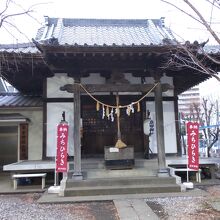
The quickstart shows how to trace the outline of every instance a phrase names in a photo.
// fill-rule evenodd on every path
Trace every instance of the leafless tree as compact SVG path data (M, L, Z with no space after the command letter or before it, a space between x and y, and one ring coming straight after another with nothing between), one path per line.
M211 54L205 50L205 46L208 41L200 43L196 41L192 44L188 41L183 44L178 43L177 49L173 51L171 57L165 66L165 68L169 67L170 68L190 68L202 73L216 78L220 83L220 79L217 73L218 69L216 68L220 63L220 59L215 54ZM207 19L192 2L192 0L182 0L178 1L172 0L160 0L163 2L173 7L194 20L203 26L210 34L215 40L218 46L220 43L220 37L217 31L212 28L212 9L209 19L209 22ZM220 0L205 0L211 9L215 8L215 10L219 10L220 14ZM185 10L181 7L178 3L184 3L189 8ZM198 0L197 3L198 5Z
M220 116L218 100L213 101L210 99L203 98L200 105L197 103L192 103L190 107L190 112L191 112L188 116L189 120L198 121L200 125L200 131L202 131L202 135L206 143L208 156L209 158L211 150L214 145L218 140L220 135L219 116Z
M0 29L3 29L10 35L14 38L17 39L17 34L23 35L29 42L30 40L22 29L23 28L19 28L14 21L17 17L26 16L27 16L33 20L34 21L40 24L40 22L35 18L33 14L38 6L44 4L48 4L48 2L46 3L41 3L33 4L27 7L22 6L19 2L18 0L2 0L0 4Z

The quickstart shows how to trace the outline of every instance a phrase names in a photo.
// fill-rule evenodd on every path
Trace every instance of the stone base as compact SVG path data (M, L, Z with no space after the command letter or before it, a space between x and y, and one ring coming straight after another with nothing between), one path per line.
M159 169L157 175L159 177L169 177L170 175L168 171L168 169Z
M83 180L83 176L82 173L73 173L72 178L70 179L75 180Z
M134 167L134 147L132 146L128 146L124 148L121 148L119 149L113 146L105 146L104 152L105 160L105 164L106 168L111 169L130 169Z
M126 160L105 160L105 164L106 168L111 169L131 169L133 168L135 163L134 160L135 159L130 159Z
M191 182L183 182L183 184L186 188L187 189L193 189L194 187L193 183Z
M51 193L58 194L60 193L60 186L52 186L48 188L48 193L51 194Z

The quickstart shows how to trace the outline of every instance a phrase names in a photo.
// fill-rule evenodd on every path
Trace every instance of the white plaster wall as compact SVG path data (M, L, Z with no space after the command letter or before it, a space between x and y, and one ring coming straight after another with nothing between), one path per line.
M100 76L100 74L98 73L89 73L91 74L87 77L85 77L81 78L81 83L84 84L105 84L106 80L105 77Z
M173 86L173 77L169 77L164 74L161 78L161 83L164 84L162 83L167 84L171 84L169 85ZM175 90L171 89L165 92L163 92L163 96L166 97L170 96L174 96L174 91ZM152 84L150 83L154 84L155 82L154 78L152 77L145 77L145 80L146 84ZM154 93L153 92L148 95L150 97L154 97Z
M173 85L173 77L169 77L165 75L167 74L164 74L161 78L161 80L160 78L161 83L166 83L172 85ZM150 83L155 83L155 81L153 77L145 77L145 80L147 84Z
M163 101L163 107L164 115L163 113L164 121L164 129L165 149L165 153L177 153L176 136L175 117L174 106L174 102L172 101ZM154 134L150 136L150 144L149 142L150 149L154 152L152 153L157 153L157 146L156 131L156 127L155 108L155 102L147 102L146 105L146 109L148 109L149 110L151 114L150 115L151 118L154 122Z
M29 112L24 112L23 115L31 119L31 121L29 124L28 144L29 148L28 149L28 159L31 160L41 160L42 158L42 153L43 127L43 112L41 111L27 111Z
M68 98L73 97L73 94L65 91L61 91L60 88L60 87L65 85L66 84L72 84L74 82L73 78L67 76L67 74L63 73L65 74L58 73L60 74L55 74L55 76L50 78L47 78L47 97L50 98Z
M42 109L39 109L35 110L31 109L32 110L8 110L2 111L1 109L1 113L19 113L26 117L30 119L30 121L28 124L28 160L41 160L42 158L42 150L43 130L43 114ZM16 124L19 125L19 123Z
M73 103L47 103L47 143L46 156L50 157L54 157L56 153L57 137L57 126L61 120L62 118L61 116L63 111L65 111L66 119L69 125L68 147L68 153L71 157L72 156L74 155L73 144Z
M171 85L172 87L173 85L173 77L168 77L165 75L161 78L161 82L167 84ZM163 92L163 96L174 96L174 90L172 89L167 90L169 91Z
M141 77L136 77L132 76L132 73L125 73L124 76L125 74L125 79L126 79L132 84L141 84Z
M87 77L85 77L81 78L81 82L83 85L90 84L105 84L106 82L106 81L105 77L100 76L100 73L89 73L91 74ZM107 92L97 92L93 93L93 95L108 95L111 93ZM86 93L82 93L82 95L87 95Z
M173 85L173 77L169 77L164 74L161 78L161 83L166 83L172 85Z

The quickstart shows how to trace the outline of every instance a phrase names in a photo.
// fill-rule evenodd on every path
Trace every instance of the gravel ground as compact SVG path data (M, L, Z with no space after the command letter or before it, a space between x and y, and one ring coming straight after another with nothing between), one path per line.
M215 200L216 199L220 200L220 185L215 185L217 186L205 186L201 187L201 189L206 191L209 193L208 196L204 197L178 197L160 198L146 199L147 204L151 207L154 212L161 218L159 219L170 220L207 220L216 219L214 220L220 219L220 212L212 208L211 202Z
M220 218L220 213L217 212L212 209L209 203L208 204L205 198L196 197L198 198L192 197L174 197L172 198L159 198L155 199L147 200L147 203L161 219L179 219L183 220L188 219L186 220L199 219L197 220L205 219L203 220L211 219Z
M58 219L67 220L71 219L78 220L120 220L113 202L97 202L83 203L61 204L38 204L37 201L41 194L37 193L33 193L31 194L22 194L4 195L0 195L0 220L52 220ZM215 186L208 186L201 188L209 193L207 197L182 197L152 198L146 199L147 203L159 217L160 219L177 220L199 220L220 219L220 213L212 208L211 203L214 199L220 199L220 184Z
M48 205L44 204L38 204L37 200L41 195L37 193L32 194L0 195L0 219L3 220L53 220L57 219L64 220L68 220L72 219L77 220L119 220L116 209L115 208L113 202L97 202L85 203L63 204L52 204Z

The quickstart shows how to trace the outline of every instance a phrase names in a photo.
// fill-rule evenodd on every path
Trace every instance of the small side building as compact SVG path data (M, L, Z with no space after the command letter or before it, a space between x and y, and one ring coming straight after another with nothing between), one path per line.
M24 160L42 160L42 140L43 134L42 130L43 124L43 106L42 97L30 95L23 95L19 93L2 93L0 96L0 154L1 167L4 165Z

